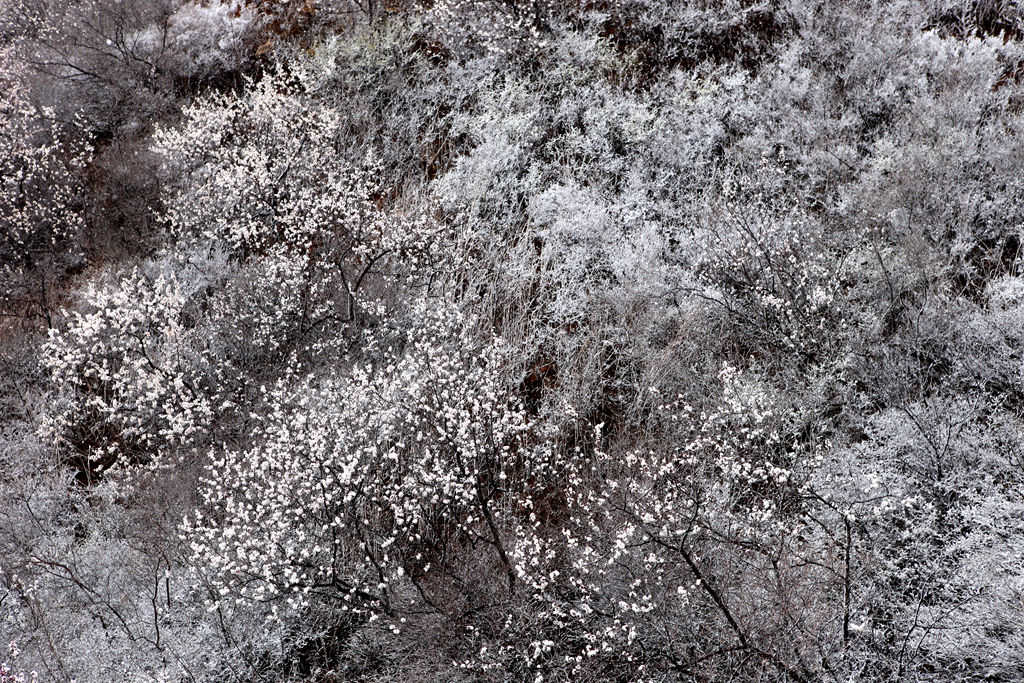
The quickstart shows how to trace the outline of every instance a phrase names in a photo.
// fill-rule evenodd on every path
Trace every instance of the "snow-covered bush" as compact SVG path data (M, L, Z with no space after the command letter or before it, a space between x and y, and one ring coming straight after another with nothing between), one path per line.
M252 58L256 48L258 22L254 12L249 6L241 2L187 0L159 24L147 27L130 38L132 49L177 76L200 81L239 71Z
M156 117L174 110L172 83L159 58L148 53L145 41L139 41L140 32L151 25L167 30L166 20L180 5L180 0L124 0L117 2L97 0L69 3L54 3L47 0L19 0L10 3L16 8L11 19L21 38L16 45L18 58L28 64L33 74L34 96L53 109L59 119L69 120L78 113L91 134L104 135L132 131Z
M460 57L475 55L497 55L513 59L522 59L538 48L543 48L550 23L560 10L558 0L440 0L429 5L425 19L431 33L437 36L446 48Z
M776 44L784 44L795 34L799 27L788 7L778 2L750 3L734 0L712 3L668 3L657 0L614 0L610 2L582 2L583 16L592 27L611 40L623 56L630 61L631 82L640 87L650 87L663 74L677 68L691 68L704 64L731 64L748 71L755 71L772 57Z
M474 100L489 72L489 68L475 61L464 65L454 61L444 47L430 38L417 21L384 23L357 27L343 36L330 36L288 63L292 73L298 73L309 95L329 108L344 112L344 128L353 152L371 150L380 167L386 170L387 186L401 197L413 196L424 191L423 185L448 169L456 156L468 147L468 141L455 128Z
M834 253L822 225L806 215L773 206L768 199L747 198L740 210L728 205L710 207L691 246L680 249L693 269L701 290L691 294L705 299L735 326L730 341L741 346L735 351L745 356L769 349L782 364L829 361L833 349L842 345L846 323L840 269L844 256Z

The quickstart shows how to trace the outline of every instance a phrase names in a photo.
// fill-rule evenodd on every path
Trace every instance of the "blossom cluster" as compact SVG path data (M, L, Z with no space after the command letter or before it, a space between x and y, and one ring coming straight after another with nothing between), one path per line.
M64 329L53 329L43 351L43 362L60 391L55 408L41 427L43 437L82 455L84 472L89 477L98 476L115 464L130 462L152 462L159 447L185 444L208 427L216 409L217 391L203 382L202 367L206 363L202 347L195 343L194 335L183 323L181 313L187 299L173 274L150 275L138 269L109 283L98 277L83 292L86 308L72 312Z
M396 337L381 336L366 347L379 349L342 376L311 376L297 386L281 385L267 390L270 412L254 417L260 425L253 448L216 454L202 485L203 506L183 527L196 566L208 567L222 599L304 605L315 599L335 601L344 609L367 615L391 612L410 582L427 595L434 577L452 573L459 560L454 544L471 537L491 547L496 562L505 566L511 591L515 581L507 544L510 519L529 506L527 481L542 481L551 466L551 457L506 380L512 356L500 339L481 337L475 322L440 302L428 300L414 308L412 325Z

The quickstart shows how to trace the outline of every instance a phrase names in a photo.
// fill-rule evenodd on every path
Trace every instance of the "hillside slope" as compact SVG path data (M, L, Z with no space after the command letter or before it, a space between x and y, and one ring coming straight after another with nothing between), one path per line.
M97 681L672 681L1015 681L1024 679L1024 172L1024 17L1013 2L443 0L421 5L355 0L85 0L0 0L0 642L11 643L0 681Z

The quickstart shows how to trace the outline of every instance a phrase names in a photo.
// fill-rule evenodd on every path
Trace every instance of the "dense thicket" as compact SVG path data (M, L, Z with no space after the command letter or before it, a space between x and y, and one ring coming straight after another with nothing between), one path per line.
M1024 678L1024 322L1024 16L1014 3L990 0L895 1L439 0L422 4L364 0L0 0L0 610L0 681L558 680L1016 681Z

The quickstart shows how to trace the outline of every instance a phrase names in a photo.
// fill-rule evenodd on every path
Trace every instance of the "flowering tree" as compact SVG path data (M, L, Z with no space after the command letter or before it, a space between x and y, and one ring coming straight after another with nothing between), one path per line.
M61 389L63 403L46 428L82 454L82 475L86 480L117 462L151 462L157 449L186 447L234 414L233 406L247 404L251 384L285 371L290 363L338 346L345 330L359 319L381 316L391 292L431 276L438 233L429 221L385 211L372 164L344 161L339 117L331 110L306 108L281 73L265 80L244 96L216 95L193 106L183 127L159 131L157 147L182 175L177 189L168 196L169 243L179 250L123 275L112 272L81 292L82 310L75 311L46 347L43 360Z
M769 395L732 368L723 369L725 400L715 411L703 412L675 401L660 406L651 418L661 439L678 446L631 449L617 457L599 447L574 479L578 483L567 492L570 516L559 535L544 535L538 523L517 547L519 567L543 608L547 644L531 665L543 670L565 656L579 672L624 664L637 672L654 672L668 665L681 672L724 675L733 657L755 657L794 680L812 679L817 666L813 652L835 652L840 632L823 633L826 624L835 620L841 601L818 583L834 568L831 552L803 544L814 516L810 478L821 462L813 449L788 442L785 414L777 412ZM810 612L800 607L801 596L813 586L821 607ZM553 566L535 559L558 556L564 560ZM812 556L821 570L806 568Z
M280 70L253 85L245 95L213 95L189 107L183 127L157 131L155 145L181 179L168 197L167 225L173 238L182 243L207 244L226 251L233 258L244 261L270 253L301 263L312 285L335 291L345 307L341 319L349 323L355 317L358 296L389 273L389 265L401 260L405 274L416 274L429 265L436 234L427 219L384 210L388 198L373 158L348 158L344 123L339 113L308 100L303 94L304 85Z
M553 474L552 452L525 414L507 379L515 355L498 339L480 339L472 320L432 300L417 307L413 324L393 338L377 335L365 358L344 377L310 377L296 387L279 386L272 391L271 410L260 428L258 444L247 450L225 452L215 458L202 485L203 504L183 532L192 545L195 565L209 568L223 600L268 602L273 613L326 600L363 616L400 613L413 588L420 601L445 612L451 608L448 589L464 569L460 545L483 543L507 593L515 592L517 579L511 558L509 529L515 515L526 514Z
M200 373L204 360L199 349L192 346L180 315L185 298L176 280L166 276L148 277L138 270L112 283L98 283L84 292L87 310L74 312L64 330L54 330L43 352L44 362L63 393L62 399L43 429L68 447L82 484L88 483L118 462L151 462L157 448L166 445L181 445L208 429L215 407L217 388L205 384Z
M84 225L82 189L79 174L89 157L82 145L63 141L60 129L47 118L53 115L31 106L27 73L24 65L15 60L12 50L0 46L0 86L4 92L0 100L0 302L6 315L40 315L48 319L51 311L50 267L70 264L72 257L61 263L63 256L75 256L72 251Z

